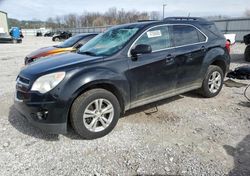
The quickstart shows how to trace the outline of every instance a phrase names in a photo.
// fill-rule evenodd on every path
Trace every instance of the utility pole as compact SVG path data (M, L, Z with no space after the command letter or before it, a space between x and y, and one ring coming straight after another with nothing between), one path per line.
M168 4L163 4L163 20L165 17L165 8L167 5Z

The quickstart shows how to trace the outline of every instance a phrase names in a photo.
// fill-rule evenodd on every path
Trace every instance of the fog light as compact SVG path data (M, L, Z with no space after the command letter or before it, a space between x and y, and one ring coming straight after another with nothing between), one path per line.
M36 115L39 120L45 120L46 119L48 115L48 111L44 111L40 112L37 112Z

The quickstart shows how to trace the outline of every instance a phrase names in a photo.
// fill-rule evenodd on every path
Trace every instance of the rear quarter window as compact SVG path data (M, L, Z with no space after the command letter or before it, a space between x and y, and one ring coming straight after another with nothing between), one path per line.
M210 33L209 36L213 38L218 38L216 37L224 38L224 36L221 31L217 28L215 24L205 24L201 25L202 27L203 28Z
M193 44L201 42L205 42L206 41L206 37L198 30L195 27L191 26L179 25L175 25L173 26L173 30L175 46L180 46Z

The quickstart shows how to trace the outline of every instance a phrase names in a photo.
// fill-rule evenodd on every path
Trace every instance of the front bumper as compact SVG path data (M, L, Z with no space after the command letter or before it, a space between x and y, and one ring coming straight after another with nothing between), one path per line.
M44 131L49 134L63 134L67 133L67 109L61 104L56 101L46 101L46 97L43 98L45 99L39 99L42 101L38 101L20 100L17 96L18 89L15 96L14 106L28 121L30 124ZM32 95L32 93L31 92L28 96L30 100L31 99L36 95Z

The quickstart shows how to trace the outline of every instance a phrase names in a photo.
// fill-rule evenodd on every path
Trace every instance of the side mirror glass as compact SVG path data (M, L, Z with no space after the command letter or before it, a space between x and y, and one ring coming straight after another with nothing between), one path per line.
M139 54L147 54L152 52L152 49L150 45L140 44L141 45L137 45L134 49L131 50L131 55L135 57Z

